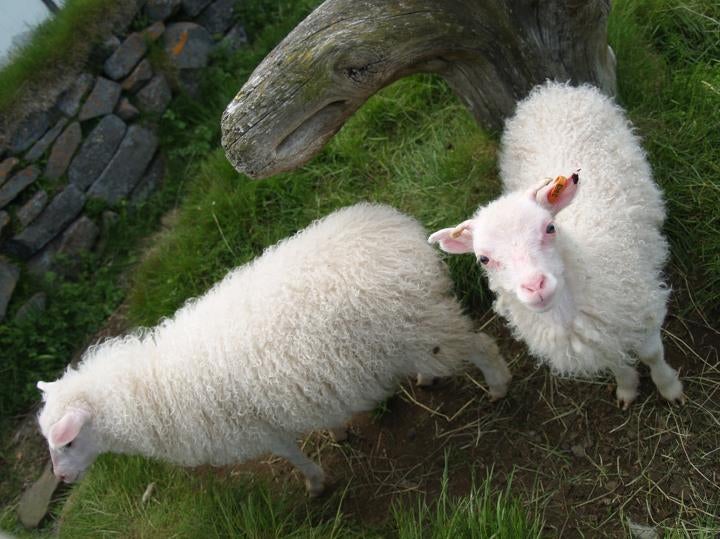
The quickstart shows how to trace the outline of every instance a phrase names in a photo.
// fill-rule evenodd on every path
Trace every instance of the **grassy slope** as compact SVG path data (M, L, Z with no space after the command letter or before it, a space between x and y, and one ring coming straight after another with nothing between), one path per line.
M672 266L676 287L684 288L689 284L692 296L702 314L711 321L720 317L720 159L717 152L720 147L720 4L707 0L675 2L667 0L646 0L639 2L617 2L613 7L609 38L618 56L617 71L620 97L643 138L657 179L665 193L669 214L666 229L672 245Z
M372 99L313 162L302 170L257 183L238 176L225 160L221 150L214 149L217 139L217 120L222 107L239 85L238 79L219 70L213 74L218 97L209 109L180 101L165 121L179 158L197 154L199 164L185 172L176 166L174 174L187 174L186 193L181 206L180 223L139 268L131 296L131 317L136 324L152 324L175 309L187 298L202 292L230 268L259 254L262 249L339 206L365 199L389 202L419 218L429 229L459 220L480 203L496 195L499 189L494 170L495 142L482 133L442 82L424 76L401 81ZM720 162L714 152L720 147L718 118L720 87L718 24L720 9L709 2L685 2L681 8L665 0L615 3L609 37L618 57L618 75L621 99L642 134L659 182L666 191L670 215L667 230L673 244L672 276L678 288L689 278L695 303L710 317L720 292L719 236L717 229L720 212ZM63 518L62 530L68 537L98 529L137 530L137 535L190 529L197 514L189 508L211 511L204 519L242 512L236 504L245 497L245 485L233 483L231 494L228 485L136 459L106 457L74 492ZM480 312L488 303L474 264L460 256L449 260L458 291L471 312ZM140 477L174 485L154 517L136 500L146 486ZM225 67L246 76L250 63L260 58L262 49L278 36L270 32L260 37L253 55ZM260 516L249 513L227 529L238 530ZM251 488L253 503L271 503ZM199 499L205 496L219 501L214 510ZM305 522L317 526L317 513ZM327 522L334 523L331 510Z
M0 111L7 111L22 95L30 87L35 87L45 81L55 80L67 67L84 61L94 43L106 34L108 15L117 9L117 0L66 0L64 7L57 15L48 19L36 28L31 41L16 52L11 62L0 70ZM78 39L78 29L82 29L82 39Z

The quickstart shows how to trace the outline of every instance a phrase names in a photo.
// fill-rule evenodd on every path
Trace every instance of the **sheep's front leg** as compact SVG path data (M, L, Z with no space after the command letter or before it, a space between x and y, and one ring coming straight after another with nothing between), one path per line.
M683 390L683 385L679 378L678 372L667 363L664 357L664 349L659 330L648 339L638 351L638 356L641 361L650 368L651 373L651 377L658 390L664 398L673 403L680 404L685 404L685 396Z
M477 333L475 337L477 352L471 356L470 361L481 370L489 387L490 400L495 401L505 396L511 379L512 375L494 339L483 333Z
M636 398L638 394L639 376L635 368L627 365L616 365L611 368L616 378L617 386L616 391L617 405L626 411Z
M286 459L298 469L305 477L305 484L307 492L310 497L317 497L324 491L325 485L325 475L323 469L304 454L297 445L292 442L276 445L273 449L273 453Z

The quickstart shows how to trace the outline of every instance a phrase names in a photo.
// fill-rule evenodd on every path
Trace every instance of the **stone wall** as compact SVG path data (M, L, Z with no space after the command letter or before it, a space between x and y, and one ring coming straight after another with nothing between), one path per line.
M49 109L29 113L0 144L0 323L4 318L16 284L25 273L40 274L52 270L56 255L72 256L92 250L117 215L110 209L95 218L86 211L88 200L97 199L109 208L124 202L133 206L143 202L163 180L165 165L156 130L156 122L178 91L197 98L200 77L214 48L221 47L234 51L247 42L243 26L234 21L233 10L238 0L148 0L140 3L133 27L146 26L142 30L111 36L98 47L104 58L101 72L80 74ZM150 47L161 47L169 61L170 73L155 69L147 55ZM15 316L25 316L29 310L43 308L45 299L38 293L16 311Z

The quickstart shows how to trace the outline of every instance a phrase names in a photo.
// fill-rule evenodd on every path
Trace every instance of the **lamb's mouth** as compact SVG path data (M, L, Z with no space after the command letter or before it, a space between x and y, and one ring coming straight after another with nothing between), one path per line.
M531 310L540 313L545 312L551 309L553 305L555 296L553 294L548 298L542 294L538 294L539 300L532 302L522 302Z

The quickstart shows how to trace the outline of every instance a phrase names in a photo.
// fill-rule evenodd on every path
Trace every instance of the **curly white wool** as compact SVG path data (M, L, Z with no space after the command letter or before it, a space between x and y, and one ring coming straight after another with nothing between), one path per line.
M69 369L57 383L39 385L45 392L45 405L39 419L44 435L71 409L88 410L98 451L137 453L186 465L208 463L219 465L240 461L268 452L303 460L288 449L297 435L313 429L339 427L355 413L370 409L393 392L398 382L408 375L445 376L458 370L466 359L474 361L485 371L494 396L503 395L510 375L493 341L486 336L473 333L472 325L451 292L451 282L445 266L425 240L425 231L418 222L385 205L359 204L334 213L271 248L255 261L234 270L204 295L192 301L155 328L108 341L90 349L77 369Z
M644 152L622 110L609 98L591 86L574 87L557 83L548 83L533 90L528 98L518 104L515 115L507 121L501 144L500 173L507 192L530 189L540 178L561 176L581 167L580 188L570 207L558 213L554 220L560 231L557 242L565 267L564 276L576 305L576 315L568 326L559 324L554 317L528 310L513 295L499 291L495 309L510 322L517 335L525 341L534 355L543 359L559 373L587 374L635 360L628 352L637 353L651 334L664 320L669 291L660 278L669 251L661 230L665 214L661 192L655 183Z

